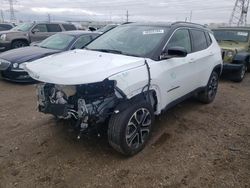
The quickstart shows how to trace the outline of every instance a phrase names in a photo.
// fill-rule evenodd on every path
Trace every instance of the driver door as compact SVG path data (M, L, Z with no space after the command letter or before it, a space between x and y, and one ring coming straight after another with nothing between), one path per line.
M174 33L167 44L165 49L167 50L172 47L181 47L185 48L188 53L186 57L179 57L162 60L158 62L161 69L160 80L162 80L161 86L164 89L163 94L163 105L167 106L170 103L182 97L196 89L196 85L194 80L199 79L196 74L194 75L195 72L193 68L192 64L195 59L194 55L191 53L192 51L191 39L190 34L188 29L177 29Z
M50 35L47 28L46 24L38 24L34 27L33 28L30 33L30 38L31 42L37 41L41 41L45 39L50 36Z

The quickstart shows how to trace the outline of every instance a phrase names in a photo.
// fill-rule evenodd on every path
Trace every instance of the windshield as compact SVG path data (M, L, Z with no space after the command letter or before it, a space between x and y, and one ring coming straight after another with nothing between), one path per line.
M97 30L99 32L103 32L103 33L112 29L118 26L116 25L107 25Z
M11 29L12 30L17 31L21 31L26 32L30 30L30 29L33 25L33 23L24 23L22 24L21 24Z
M63 34L59 33L61 34L57 34L53 35L50 37L46 39L39 44L40 47L45 48L58 50L62 50L68 47L74 39L74 36Z
M116 28L102 35L98 38L88 45L86 49L106 52L111 53L117 53L127 55L142 57L147 57L162 41L165 37L169 29L165 27L151 26L142 26L128 25L124 25Z
M214 35L217 41L228 41L243 42L247 42L249 37L249 33L248 31L234 30L236 31L230 30L214 30Z

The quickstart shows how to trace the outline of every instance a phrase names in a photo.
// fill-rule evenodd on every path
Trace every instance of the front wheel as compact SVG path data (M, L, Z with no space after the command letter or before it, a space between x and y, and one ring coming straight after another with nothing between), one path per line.
M130 104L126 109L121 112L112 115L109 123L108 132L108 137L110 145L116 150L121 153L125 155L130 156L134 155L141 151L145 146L151 135L152 125L154 121L154 112L151 105L144 101L135 102Z
M204 90L204 91L198 93L197 95L197 99L202 102L206 104L208 104L212 102L214 101L212 100L214 100L217 93L219 80L219 77L217 72L213 71L211 75L207 85L205 89Z
M237 73L235 78L233 79L232 80L236 82L240 82L243 81L244 78L248 68L247 67L244 63L240 71Z
M24 41L18 40L13 42L11 47L13 48L11 49L14 49L28 46L28 43Z

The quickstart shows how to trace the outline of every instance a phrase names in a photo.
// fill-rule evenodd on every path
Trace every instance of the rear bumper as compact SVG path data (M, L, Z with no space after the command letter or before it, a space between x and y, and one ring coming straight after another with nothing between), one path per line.
M28 74L27 72L23 71L15 71L7 70L5 71L1 71L1 77L6 80L15 82L26 83L35 82Z

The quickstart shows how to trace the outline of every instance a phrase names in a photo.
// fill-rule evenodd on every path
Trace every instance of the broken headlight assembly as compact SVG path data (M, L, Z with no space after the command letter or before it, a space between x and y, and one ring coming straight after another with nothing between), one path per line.
M89 126L100 123L104 122L106 119L112 112L118 100L121 95L117 94L115 88L115 81L105 80L102 82L72 86L65 86L50 84L42 84L38 85L38 107L39 111L48 114L52 114L58 118L65 119L71 119L75 120L78 128L82 131L86 130Z

